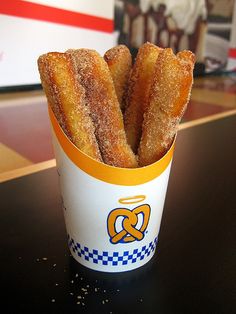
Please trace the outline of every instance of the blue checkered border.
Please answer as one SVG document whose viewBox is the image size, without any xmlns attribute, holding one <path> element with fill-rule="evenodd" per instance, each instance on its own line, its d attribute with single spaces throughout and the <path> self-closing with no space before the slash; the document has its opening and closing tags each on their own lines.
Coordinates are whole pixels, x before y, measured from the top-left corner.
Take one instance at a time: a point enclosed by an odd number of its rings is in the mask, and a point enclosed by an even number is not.
<svg viewBox="0 0 236 314">
<path fill-rule="evenodd" d="M 68 234 L 68 243 L 70 248 L 76 255 L 85 260 L 97 264 L 113 266 L 128 265 L 144 259 L 148 257 L 154 251 L 157 244 L 157 237 L 147 245 L 142 246 L 140 249 L 133 249 L 132 251 L 114 252 L 110 254 L 106 251 L 99 251 L 95 249 L 91 249 L 78 243 L 72 238 Z"/>
</svg>

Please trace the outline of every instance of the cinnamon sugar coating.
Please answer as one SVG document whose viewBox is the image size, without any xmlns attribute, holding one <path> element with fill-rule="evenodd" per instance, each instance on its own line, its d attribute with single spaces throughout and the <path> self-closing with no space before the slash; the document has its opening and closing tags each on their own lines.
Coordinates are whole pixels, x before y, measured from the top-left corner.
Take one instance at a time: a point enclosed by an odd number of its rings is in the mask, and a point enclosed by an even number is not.
<svg viewBox="0 0 236 314">
<path fill-rule="evenodd" d="M 127 143 L 122 114 L 111 75 L 108 66 L 105 61 L 96 51 L 87 49 L 80 49 L 76 50 L 69 50 L 66 54 L 70 56 L 73 60 L 74 65 L 77 70 L 77 80 L 84 89 L 88 107 L 95 127 L 95 133 L 102 156 L 105 163 L 116 167 L 133 168 L 138 166 L 136 158 L 130 147 Z"/>
<path fill-rule="evenodd" d="M 177 132 L 179 123 L 186 109 L 190 96 L 193 80 L 194 54 L 189 51 L 183 51 L 175 55 L 170 48 L 162 49 L 150 43 L 146 43 L 140 47 L 133 69 L 131 63 L 131 57 L 127 47 L 120 45 L 107 51 L 103 58 L 94 50 L 87 49 L 69 50 L 65 53 L 53 52 L 42 55 L 37 61 L 43 87 L 49 103 L 60 125 L 70 140 L 82 151 L 89 156 L 97 160 L 116 167 L 134 168 L 151 164 L 162 158 L 170 147 Z M 121 103 L 125 99 L 124 121 L 119 99 Z"/>
<path fill-rule="evenodd" d="M 131 54 L 128 48 L 124 45 L 118 45 L 108 50 L 104 55 L 104 59 L 108 65 L 114 84 L 119 103 L 120 103 L 121 110 L 124 110 L 124 97 L 126 93 L 127 86 L 127 82 L 129 77 L 132 65 L 132 59 Z"/>
<path fill-rule="evenodd" d="M 147 42 L 140 47 L 136 58 L 128 84 L 128 90 L 126 100 L 126 106 L 124 116 L 124 121 L 127 138 L 128 142 L 131 146 L 136 154 L 139 143 L 141 136 L 142 129 L 143 115 L 145 111 L 148 104 L 150 88 L 153 80 L 154 66 L 159 54 L 162 49 L 152 44 Z"/>
<path fill-rule="evenodd" d="M 89 111 L 86 104 L 84 88 L 76 81 L 75 72 L 70 56 L 63 53 L 56 52 L 52 52 L 40 56 L 38 60 L 38 66 L 41 78 L 42 85 L 48 101 L 61 127 L 70 140 L 82 151 L 89 156 L 99 161 L 102 161 L 101 156 L 95 135 L 95 131 Z"/>
<path fill-rule="evenodd" d="M 189 100 L 193 79 L 194 55 L 191 51 L 183 51 L 175 55 L 169 47 L 160 52 L 155 67 L 153 76 L 154 78 L 150 91 L 150 95 L 148 107 L 144 115 L 144 119 L 142 127 L 142 135 L 138 151 L 139 163 L 140 166 L 146 166 L 160 159 L 167 151 L 170 147 L 177 131 L 178 125 L 184 113 Z"/>
</svg>

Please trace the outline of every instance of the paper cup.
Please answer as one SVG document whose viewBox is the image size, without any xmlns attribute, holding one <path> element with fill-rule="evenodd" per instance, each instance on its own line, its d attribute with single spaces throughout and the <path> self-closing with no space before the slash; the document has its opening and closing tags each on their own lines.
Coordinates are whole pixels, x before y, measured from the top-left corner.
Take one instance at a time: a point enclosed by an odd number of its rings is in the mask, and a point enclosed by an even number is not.
<svg viewBox="0 0 236 314">
<path fill-rule="evenodd" d="M 68 243 L 72 256 L 82 265 L 95 270 L 107 272 L 121 272 L 135 269 L 147 263 L 155 253 L 170 170 L 174 147 L 174 142 L 170 149 L 162 159 L 155 163 L 146 167 L 134 169 L 117 168 L 98 162 L 84 154 L 73 145 L 61 129 L 49 107 L 49 113 L 52 126 L 53 140 L 61 191 L 65 221 L 68 235 Z"/>
</svg>

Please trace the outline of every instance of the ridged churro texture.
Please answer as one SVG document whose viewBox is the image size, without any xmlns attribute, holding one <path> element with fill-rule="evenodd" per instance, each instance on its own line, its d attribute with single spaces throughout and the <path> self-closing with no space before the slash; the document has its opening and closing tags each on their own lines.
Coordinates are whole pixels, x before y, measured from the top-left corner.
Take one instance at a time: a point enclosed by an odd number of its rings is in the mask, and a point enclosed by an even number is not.
<svg viewBox="0 0 236 314">
<path fill-rule="evenodd" d="M 145 111 L 148 104 L 150 88 L 153 80 L 154 70 L 154 66 L 159 54 L 162 49 L 152 44 L 147 42 L 140 47 L 132 71 L 128 85 L 128 90 L 126 100 L 126 106 L 124 116 L 125 132 L 126 130 L 127 139 L 133 150 L 136 153 L 140 141 L 142 130 L 143 115 Z"/>
<path fill-rule="evenodd" d="M 153 75 L 154 79 L 150 92 L 149 105 L 144 115 L 144 119 L 142 129 L 142 135 L 138 152 L 140 166 L 146 166 L 158 160 L 164 155 L 171 145 L 177 131 L 178 125 L 185 111 L 190 95 L 193 79 L 194 54 L 189 51 L 183 51 L 175 55 L 169 47 L 160 53 L 156 63 Z"/>
<path fill-rule="evenodd" d="M 124 45 L 119 45 L 110 49 L 105 53 L 104 58 L 108 65 L 114 84 L 119 103 L 122 111 L 124 110 L 124 97 L 126 93 L 127 84 L 129 77 L 132 65 L 132 57 L 130 52 L 128 48 Z"/>
<path fill-rule="evenodd" d="M 46 95 L 48 102 L 52 109 L 61 127 L 70 140 L 83 152 L 89 156 L 99 161 L 102 161 L 100 152 L 95 135 L 95 129 L 88 109 L 86 105 L 85 93 L 84 88 L 80 85 L 76 79 L 76 73 L 70 56 L 63 53 L 55 52 L 50 52 L 52 53 L 45 54 L 39 57 L 38 64 L 42 85 Z"/>
<path fill-rule="evenodd" d="M 77 71 L 77 78 L 79 82 L 84 88 L 88 106 L 90 110 L 92 119 L 95 126 L 95 132 L 99 147 L 102 155 L 103 161 L 107 164 L 118 167 L 133 168 L 138 166 L 136 158 L 127 142 L 124 127 L 122 114 L 111 75 L 107 64 L 105 61 L 96 51 L 87 49 L 80 49 L 76 50 L 70 50 L 66 53 L 71 56 Z"/>
</svg>

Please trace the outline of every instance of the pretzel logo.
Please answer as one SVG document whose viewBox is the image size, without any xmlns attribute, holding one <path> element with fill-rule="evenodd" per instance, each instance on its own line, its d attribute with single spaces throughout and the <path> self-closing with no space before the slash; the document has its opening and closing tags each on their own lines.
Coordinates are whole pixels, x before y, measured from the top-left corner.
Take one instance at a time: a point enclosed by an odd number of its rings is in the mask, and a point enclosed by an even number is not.
<svg viewBox="0 0 236 314">
<path fill-rule="evenodd" d="M 111 243 L 115 244 L 120 243 L 127 243 L 132 242 L 136 240 L 141 241 L 144 237 L 144 233 L 148 225 L 150 214 L 150 207 L 147 203 L 136 207 L 132 210 L 125 208 L 117 208 L 111 211 L 109 215 L 107 220 L 108 234 L 109 234 Z M 117 224 L 118 220 L 123 229 L 117 232 Z M 137 225 L 140 225 L 141 221 L 141 225 L 138 229 Z M 137 201 L 133 202 L 137 204 Z M 131 203 L 129 200 L 129 204 Z"/>
</svg>

